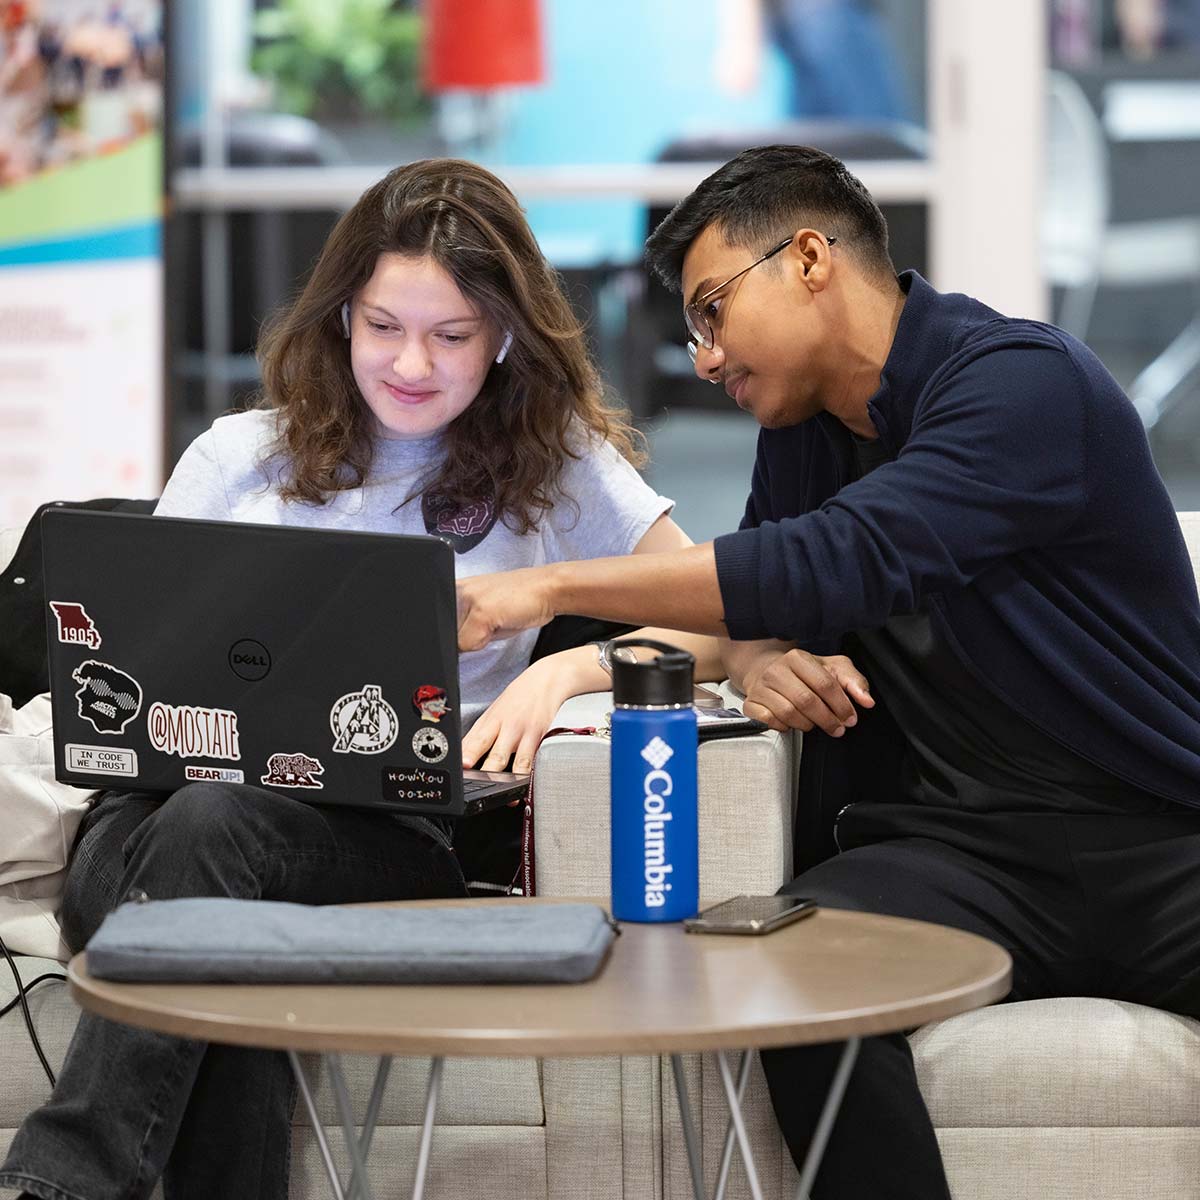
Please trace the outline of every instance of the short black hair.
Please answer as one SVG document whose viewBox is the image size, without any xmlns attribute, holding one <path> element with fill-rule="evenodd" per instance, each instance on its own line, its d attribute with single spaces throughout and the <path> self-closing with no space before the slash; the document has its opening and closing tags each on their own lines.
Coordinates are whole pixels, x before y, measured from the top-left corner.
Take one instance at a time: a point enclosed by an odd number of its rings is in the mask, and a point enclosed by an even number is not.
<svg viewBox="0 0 1200 1200">
<path fill-rule="evenodd" d="M 693 241 L 714 222 L 728 242 L 763 252 L 800 228 L 808 226 L 835 237 L 871 276 L 896 276 L 888 249 L 888 230 L 883 214 L 863 184 L 836 158 L 811 146 L 773 145 L 744 150 L 711 175 L 671 210 L 646 241 L 646 263 L 670 291 L 680 291 L 684 257 Z"/>
</svg>

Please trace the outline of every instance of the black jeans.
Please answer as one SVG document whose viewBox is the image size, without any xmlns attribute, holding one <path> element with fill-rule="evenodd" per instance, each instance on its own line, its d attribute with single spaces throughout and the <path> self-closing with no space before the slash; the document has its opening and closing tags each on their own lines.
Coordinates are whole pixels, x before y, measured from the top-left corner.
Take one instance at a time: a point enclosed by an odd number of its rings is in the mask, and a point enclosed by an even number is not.
<svg viewBox="0 0 1200 1200">
<path fill-rule="evenodd" d="M 46 1200 L 137 1200 L 148 1195 L 161 1174 L 167 1200 L 287 1200 L 294 1080 L 285 1054 L 182 1040 L 82 1014 L 51 1099 L 22 1123 L 0 1174 L 0 1188 L 20 1188 Z M 107 793 L 88 816 L 76 845 L 61 912 L 64 935 L 72 949 L 82 949 L 105 915 L 135 889 L 155 899 L 197 896 L 260 898 L 315 904 L 465 895 L 463 879 L 453 854 L 434 828 L 427 834 L 383 813 L 312 806 L 251 786 L 194 782 L 167 798 L 145 793 Z"/>
<path fill-rule="evenodd" d="M 902 804 L 862 804 L 852 809 L 838 825 L 842 853 L 802 874 L 783 891 L 814 897 L 823 905 L 931 921 L 977 933 L 1003 946 L 1013 957 L 1012 1001 L 1076 994 L 1125 1000 L 1200 1017 L 1200 811 L 1183 809 L 1133 815 L 1010 814 L 933 810 Z M 950 1195 L 932 1125 L 918 1088 L 911 1052 L 904 1034 L 865 1039 L 812 1194 L 818 1200 L 948 1200 Z M 842 1047 L 837 1044 L 763 1051 L 762 1060 L 775 1110 L 794 1161 L 801 1163 Z"/>
</svg>

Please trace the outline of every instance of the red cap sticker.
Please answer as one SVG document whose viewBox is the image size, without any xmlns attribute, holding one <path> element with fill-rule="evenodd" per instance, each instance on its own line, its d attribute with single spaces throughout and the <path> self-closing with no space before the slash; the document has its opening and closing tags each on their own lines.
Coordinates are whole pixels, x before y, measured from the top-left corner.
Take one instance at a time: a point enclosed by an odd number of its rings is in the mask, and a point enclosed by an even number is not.
<svg viewBox="0 0 1200 1200">
<path fill-rule="evenodd" d="M 446 689 L 432 685 L 422 685 L 415 690 L 412 699 L 412 705 L 415 712 L 424 720 L 439 722 L 442 716 L 450 710 L 447 701 L 447 694 Z"/>
</svg>

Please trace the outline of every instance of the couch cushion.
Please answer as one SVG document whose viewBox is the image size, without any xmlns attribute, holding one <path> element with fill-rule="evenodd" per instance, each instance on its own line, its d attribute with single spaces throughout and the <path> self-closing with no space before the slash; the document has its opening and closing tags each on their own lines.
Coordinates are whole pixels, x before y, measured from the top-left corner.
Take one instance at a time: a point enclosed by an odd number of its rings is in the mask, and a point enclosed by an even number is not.
<svg viewBox="0 0 1200 1200">
<path fill-rule="evenodd" d="M 960 1129 L 937 1129 L 938 1140 L 953 1196 L 963 1200 L 1013 1200 L 1019 1198 L 1047 1200 L 1195 1200 L 1200 1172 L 1200 1139 L 1193 1128 L 1080 1128 Z"/>
<path fill-rule="evenodd" d="M 1063 998 L 1003 1004 L 957 1016 L 920 1029 L 911 1037 L 920 1085 L 936 1127 L 1200 1127 L 1200 1022 L 1136 1004 L 1093 998 Z"/>
<path fill-rule="evenodd" d="M 540 1070 L 536 1059 L 447 1059 L 438 1116 L 439 1125 L 513 1125 L 540 1126 L 543 1122 Z M 0 1128 L 15 1128 L 29 1111 L 49 1096 L 49 1084 L 28 1035 L 19 1005 L 0 1020 Z M 52 1070 L 59 1071 L 79 1014 L 65 983 L 50 981 L 41 984 L 28 995 L 29 1010 Z M 379 1117 L 382 1124 L 415 1125 L 422 1121 L 428 1066 L 427 1059 L 396 1059 Z M 346 1055 L 343 1060 L 357 1114 L 361 1119 L 369 1094 L 376 1060 Z M 49 960 L 18 956 L 15 960 L 26 982 L 49 970 L 63 971 L 62 965 Z M 336 1124 L 338 1119 L 327 1079 L 322 1074 L 317 1083 L 318 1110 L 326 1123 Z M 7 964 L 0 957 L 0 1009 L 13 997 L 16 991 Z M 297 1105 L 296 1123 L 308 1124 L 302 1105 Z M 310 1080 L 314 1077 L 316 1059 L 307 1059 Z"/>
</svg>

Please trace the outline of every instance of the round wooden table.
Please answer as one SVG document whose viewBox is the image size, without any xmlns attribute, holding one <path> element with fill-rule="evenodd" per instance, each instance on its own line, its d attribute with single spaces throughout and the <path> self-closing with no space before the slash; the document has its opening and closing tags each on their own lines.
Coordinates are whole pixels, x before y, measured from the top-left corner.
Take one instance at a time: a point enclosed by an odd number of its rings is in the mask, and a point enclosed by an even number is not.
<svg viewBox="0 0 1200 1200">
<path fill-rule="evenodd" d="M 696 1197 L 704 1195 L 698 1149 L 679 1055 L 687 1052 L 716 1051 L 731 1118 L 716 1196 L 722 1195 L 733 1142 L 740 1146 L 753 1195 L 761 1196 L 741 1116 L 740 1099 L 754 1051 L 765 1047 L 840 1041 L 846 1046 L 801 1176 L 799 1195 L 807 1195 L 863 1036 L 894 1032 L 986 1005 L 1009 991 L 1012 964 L 1005 950 L 978 936 L 942 926 L 877 915 L 826 909 L 764 936 L 687 934 L 680 925 L 624 925 L 601 972 L 589 983 L 463 986 L 352 984 L 325 985 L 149 984 L 112 983 L 89 976 L 84 953 L 71 960 L 67 976 L 79 1005 L 109 1019 L 181 1037 L 288 1051 L 338 1200 L 371 1192 L 364 1165 L 393 1055 L 429 1055 L 433 1057 L 413 1196 L 422 1197 L 444 1056 L 669 1054 L 672 1059 Z M 345 1189 L 337 1175 L 298 1055 L 300 1051 L 326 1054 L 354 1171 Z M 340 1052 L 371 1053 L 382 1058 L 359 1140 L 339 1062 Z M 576 900 L 508 899 L 414 902 L 435 905 L 580 903 Z M 746 1049 L 736 1082 L 724 1052 Z"/>
</svg>

